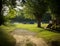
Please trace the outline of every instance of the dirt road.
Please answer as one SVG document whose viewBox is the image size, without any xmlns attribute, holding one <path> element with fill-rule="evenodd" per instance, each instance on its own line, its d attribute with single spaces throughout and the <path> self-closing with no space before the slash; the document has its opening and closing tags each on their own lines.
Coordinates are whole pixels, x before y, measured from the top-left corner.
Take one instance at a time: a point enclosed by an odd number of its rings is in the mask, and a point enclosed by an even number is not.
<svg viewBox="0 0 60 46">
<path fill-rule="evenodd" d="M 28 31 L 29 30 L 17 29 L 15 30 L 12 32 L 11 31 L 11 35 L 13 35 L 13 36 L 16 40 L 16 46 L 48 46 L 46 42 L 45 42 L 43 38 L 39 38 L 35 37 L 37 33 Z"/>
</svg>

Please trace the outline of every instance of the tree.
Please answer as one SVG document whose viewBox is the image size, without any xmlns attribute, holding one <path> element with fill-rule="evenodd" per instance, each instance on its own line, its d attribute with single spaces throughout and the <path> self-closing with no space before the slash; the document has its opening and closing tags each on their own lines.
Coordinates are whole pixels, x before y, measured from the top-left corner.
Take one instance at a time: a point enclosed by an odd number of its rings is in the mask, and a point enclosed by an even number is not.
<svg viewBox="0 0 60 46">
<path fill-rule="evenodd" d="M 16 40 L 12 37 L 14 36 L 9 35 L 9 33 L 5 31 L 1 26 L 0 29 L 0 46 L 15 46 L 16 44 Z M 2 12 L 3 9 L 4 4 L 5 5 L 9 6 L 7 5 L 10 5 L 9 1 L 11 0 L 0 0 L 1 4 L 0 2 L 0 27 L 3 23 L 4 25 L 5 20 L 3 14 L 3 10 Z"/>
<path fill-rule="evenodd" d="M 55 28 L 55 30 L 60 30 L 57 28 L 60 28 L 60 1 L 58 0 L 47 0 L 48 5 L 49 3 L 49 7 L 51 10 L 52 14 L 54 14 L 55 18 L 53 21 L 52 29 Z M 53 26 L 54 25 L 56 26 Z"/>
<path fill-rule="evenodd" d="M 47 4 L 45 0 L 26 0 L 25 9 L 28 9 L 26 10 L 28 14 L 29 13 L 33 15 L 34 15 L 34 16 L 36 19 L 38 23 L 38 27 L 41 27 L 41 23 L 42 17 L 47 10 Z"/>
<path fill-rule="evenodd" d="M 3 10 L 4 5 L 8 6 L 11 5 L 9 6 L 14 7 L 16 3 L 14 2 L 17 0 L 0 0 L 1 4 L 0 2 L 0 25 L 4 24 L 5 20 L 4 19 L 2 8 Z"/>
<path fill-rule="evenodd" d="M 2 4 L 0 3 L 0 25 L 3 24 L 4 20 L 2 14 Z M 1 0 L 0 1 L 1 2 L 3 1 Z"/>
</svg>

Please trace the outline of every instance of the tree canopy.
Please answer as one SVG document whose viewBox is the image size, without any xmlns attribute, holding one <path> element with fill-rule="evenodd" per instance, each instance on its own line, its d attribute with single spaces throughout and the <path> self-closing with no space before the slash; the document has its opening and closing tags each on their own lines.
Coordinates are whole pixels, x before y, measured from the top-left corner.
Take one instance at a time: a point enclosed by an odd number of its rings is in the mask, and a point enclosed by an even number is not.
<svg viewBox="0 0 60 46">
<path fill-rule="evenodd" d="M 43 0 L 26 0 L 25 8 L 26 7 L 25 9 L 27 14 L 31 13 L 29 14 L 33 15 L 34 15 L 34 16 L 38 22 L 38 27 L 41 27 L 41 22 L 43 14 L 47 11 L 47 6 L 48 4 Z"/>
<path fill-rule="evenodd" d="M 34 17 L 35 17 L 38 22 L 38 27 L 41 27 L 41 23 L 42 17 L 46 12 L 49 8 L 51 11 L 51 15 L 52 13 L 54 18 L 55 16 L 55 23 L 54 23 L 56 28 L 57 25 L 60 25 L 60 20 L 59 22 L 60 18 L 60 1 L 58 0 L 22 0 L 21 3 L 25 5 L 25 9 L 24 7 L 26 15 L 30 16 L 28 15 L 32 16 L 31 15 Z M 4 21 L 4 19 L 2 9 L 5 4 L 6 5 L 9 7 L 10 5 L 13 9 L 14 8 L 16 4 L 16 0 L 0 0 L 2 3 L 0 5 L 1 7 L 2 5 L 2 8 L 0 7 L 0 18 L 1 22 L 0 20 L 0 26 Z M 10 15 L 12 15 L 11 13 Z M 33 16 L 33 15 L 34 15 L 35 16 Z"/>
</svg>

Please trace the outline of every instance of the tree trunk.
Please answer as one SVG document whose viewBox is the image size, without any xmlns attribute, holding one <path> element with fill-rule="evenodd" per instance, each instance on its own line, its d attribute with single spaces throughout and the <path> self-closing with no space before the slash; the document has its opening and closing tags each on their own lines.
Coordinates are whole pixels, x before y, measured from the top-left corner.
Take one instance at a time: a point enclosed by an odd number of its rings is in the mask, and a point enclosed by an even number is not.
<svg viewBox="0 0 60 46">
<path fill-rule="evenodd" d="M 1 24 L 1 18 L 2 14 L 1 16 L 2 5 L 1 2 L 2 4 L 2 0 L 0 0 L 1 4 L 0 2 L 0 26 Z"/>
<path fill-rule="evenodd" d="M 38 27 L 41 28 L 41 20 L 38 20 Z"/>
<path fill-rule="evenodd" d="M 2 0 L 0 0 L 1 4 L 0 2 L 0 24 L 1 26 L 4 22 L 4 19 L 2 9 Z"/>
</svg>

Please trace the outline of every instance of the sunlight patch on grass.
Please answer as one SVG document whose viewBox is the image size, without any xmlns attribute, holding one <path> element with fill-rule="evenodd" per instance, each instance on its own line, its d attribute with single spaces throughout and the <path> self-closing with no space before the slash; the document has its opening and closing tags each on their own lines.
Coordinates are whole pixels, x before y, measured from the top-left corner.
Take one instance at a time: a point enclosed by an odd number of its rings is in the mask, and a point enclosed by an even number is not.
<svg viewBox="0 0 60 46">
<path fill-rule="evenodd" d="M 42 28 L 38 28 L 37 25 L 38 24 L 23 24 L 22 23 L 14 25 L 17 27 L 15 28 L 25 29 L 29 31 L 37 32 L 37 36 L 36 34 L 37 37 L 41 37 L 49 41 L 56 40 L 58 40 L 59 42 L 60 38 L 60 34 L 58 33 L 49 31 Z M 49 24 L 42 24 L 42 27 L 45 27 Z"/>
<path fill-rule="evenodd" d="M 2 26 L 4 25 L 0 26 L 0 27 L 7 31 L 7 32 L 14 31 L 14 29 L 24 29 L 29 31 L 36 32 L 38 34 L 35 36 L 40 37 L 41 37 L 49 41 L 56 40 L 58 40 L 59 42 L 60 38 L 60 34 L 55 32 L 49 31 L 42 28 L 38 28 L 36 23 L 34 24 L 25 24 L 19 23 L 17 24 L 12 24 L 15 26 Z M 42 24 L 42 27 L 45 27 L 49 24 Z"/>
<path fill-rule="evenodd" d="M 49 25 L 46 23 L 42 23 L 41 26 L 45 28 Z"/>
<path fill-rule="evenodd" d="M 29 30 L 34 32 L 38 32 L 44 30 L 42 28 L 38 28 L 37 25 L 38 24 L 23 24 L 21 23 L 16 25 L 15 24 L 16 28 L 17 28 Z"/>
<path fill-rule="evenodd" d="M 53 41 L 56 40 L 60 41 L 60 34 L 58 33 L 53 32 L 49 31 L 45 31 L 47 30 L 40 32 L 39 32 L 37 36 L 37 37 L 41 37 L 49 41 Z"/>
</svg>

